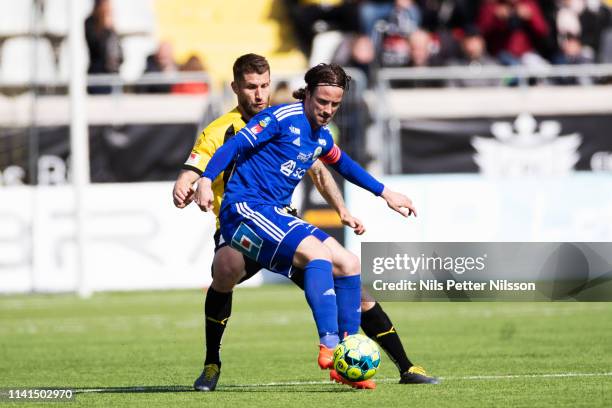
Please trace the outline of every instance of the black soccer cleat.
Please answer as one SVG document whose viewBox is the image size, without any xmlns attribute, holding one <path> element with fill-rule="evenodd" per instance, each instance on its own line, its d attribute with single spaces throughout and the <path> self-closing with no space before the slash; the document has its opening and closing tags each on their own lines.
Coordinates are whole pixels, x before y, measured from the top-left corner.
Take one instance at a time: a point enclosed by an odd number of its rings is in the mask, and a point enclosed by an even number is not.
<svg viewBox="0 0 612 408">
<path fill-rule="evenodd" d="M 207 392 L 214 391 L 217 385 L 220 375 L 220 365 L 216 364 L 207 364 L 199 377 L 198 377 L 194 383 L 194 390 L 199 391 Z"/>
<path fill-rule="evenodd" d="M 428 376 L 426 372 L 422 367 L 418 366 L 411 366 L 406 372 L 402 373 L 400 379 L 399 384 L 439 384 L 440 381 L 435 377 Z"/>
</svg>

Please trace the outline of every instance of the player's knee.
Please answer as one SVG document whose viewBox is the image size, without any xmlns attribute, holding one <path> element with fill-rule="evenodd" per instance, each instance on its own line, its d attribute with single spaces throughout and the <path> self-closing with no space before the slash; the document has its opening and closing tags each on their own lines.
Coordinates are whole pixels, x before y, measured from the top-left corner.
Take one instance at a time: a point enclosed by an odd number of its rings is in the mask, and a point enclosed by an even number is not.
<svg viewBox="0 0 612 408">
<path fill-rule="evenodd" d="M 363 299 L 363 297 L 362 296 L 361 303 L 361 313 L 366 312 L 370 310 L 375 306 L 375 302 L 373 301 L 368 301 Z"/>
<path fill-rule="evenodd" d="M 372 295 L 367 291 L 365 287 L 362 286 L 361 291 L 361 299 L 362 311 L 366 311 L 368 310 L 375 305 L 376 301 Z M 366 305 L 365 307 L 364 309 L 364 305 Z"/>
<path fill-rule="evenodd" d="M 213 281 L 212 285 L 215 290 L 220 290 L 226 292 L 231 291 L 244 275 L 244 262 L 241 254 L 237 253 L 237 255 L 229 251 L 217 253 L 213 262 Z"/>
<path fill-rule="evenodd" d="M 351 276 L 360 274 L 360 263 L 359 258 L 355 255 L 351 253 L 347 253 L 346 256 L 342 256 L 338 263 L 334 269 L 335 276 Z"/>
<path fill-rule="evenodd" d="M 314 252 L 313 250 L 312 259 L 310 260 L 318 259 L 325 260 L 331 262 L 332 262 L 332 254 L 330 249 L 325 246 L 326 245 L 320 244 Z"/>
<path fill-rule="evenodd" d="M 238 268 L 237 265 L 219 263 L 213 266 L 213 280 L 212 285 L 214 289 L 223 292 L 227 292 L 231 291 L 234 287 L 240 280 L 244 274 L 243 268 Z"/>
<path fill-rule="evenodd" d="M 311 261 L 316 260 L 324 260 L 332 262 L 332 253 L 330 249 L 315 238 L 309 237 L 300 243 L 294 256 L 294 265 L 303 268 Z"/>
</svg>

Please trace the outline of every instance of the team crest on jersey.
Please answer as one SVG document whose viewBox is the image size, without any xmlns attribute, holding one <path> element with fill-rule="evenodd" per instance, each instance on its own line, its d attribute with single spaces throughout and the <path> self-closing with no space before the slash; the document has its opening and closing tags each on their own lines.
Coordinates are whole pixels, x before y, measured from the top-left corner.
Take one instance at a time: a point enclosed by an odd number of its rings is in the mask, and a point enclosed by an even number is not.
<svg viewBox="0 0 612 408">
<path fill-rule="evenodd" d="M 289 128 L 290 132 L 296 135 L 300 135 L 301 131 L 300 129 L 295 127 L 291 125 Z"/>
<path fill-rule="evenodd" d="M 263 239 L 257 235 L 254 231 L 242 222 L 232 237 L 231 246 L 240 251 L 250 258 L 256 260 L 257 260 L 259 254 L 263 243 Z"/>
<path fill-rule="evenodd" d="M 270 117 L 266 117 L 261 120 L 255 125 L 250 128 L 250 130 L 253 134 L 257 134 L 261 132 L 270 123 Z"/>
<path fill-rule="evenodd" d="M 297 157 L 298 160 L 304 163 L 308 162 L 312 156 L 313 154 L 314 153 L 309 153 L 307 154 L 300 152 Z"/>
<path fill-rule="evenodd" d="M 322 138 L 320 138 L 319 137 L 318 142 L 321 146 L 326 146 L 327 144 L 326 140 Z"/>
<path fill-rule="evenodd" d="M 200 160 L 200 156 L 198 153 L 192 152 L 189 157 L 185 164 L 194 166 L 198 164 Z"/>
<path fill-rule="evenodd" d="M 316 161 L 318 157 L 319 157 L 322 152 L 322 148 L 323 147 L 319 146 L 315 149 L 313 157 L 313 161 Z"/>
</svg>

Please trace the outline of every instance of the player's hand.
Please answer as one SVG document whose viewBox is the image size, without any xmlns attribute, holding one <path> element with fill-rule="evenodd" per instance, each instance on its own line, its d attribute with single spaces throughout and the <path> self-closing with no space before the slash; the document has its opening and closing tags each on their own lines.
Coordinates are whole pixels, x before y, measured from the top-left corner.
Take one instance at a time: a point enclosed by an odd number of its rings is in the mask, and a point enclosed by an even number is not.
<svg viewBox="0 0 612 408">
<path fill-rule="evenodd" d="M 176 181 L 173 190 L 173 201 L 174 205 L 178 208 L 184 208 L 188 205 L 193 201 L 195 192 L 190 183 L 180 179 Z"/>
<path fill-rule="evenodd" d="M 411 215 L 417 216 L 416 209 L 412 202 L 412 200 L 406 196 L 400 193 L 390 190 L 385 187 L 384 191 L 381 195 L 385 200 L 390 208 L 396 211 L 405 217 L 409 217 Z"/>
<path fill-rule="evenodd" d="M 362 221 L 355 217 L 354 217 L 349 213 L 341 213 L 340 217 L 342 224 L 349 227 L 353 229 L 353 230 L 356 235 L 360 235 L 364 234 L 366 230 L 364 225 L 363 225 Z"/>
<path fill-rule="evenodd" d="M 214 196 L 213 192 L 211 188 L 212 181 L 205 177 L 199 178 L 197 190 L 194 195 L 194 200 L 201 210 L 206 212 L 213 209 L 213 202 Z"/>
</svg>

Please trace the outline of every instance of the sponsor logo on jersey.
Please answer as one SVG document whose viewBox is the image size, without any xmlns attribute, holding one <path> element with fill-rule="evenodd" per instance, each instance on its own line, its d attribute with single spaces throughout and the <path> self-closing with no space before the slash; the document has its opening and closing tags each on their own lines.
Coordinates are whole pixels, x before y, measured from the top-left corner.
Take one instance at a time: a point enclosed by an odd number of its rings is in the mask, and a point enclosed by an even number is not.
<svg viewBox="0 0 612 408">
<path fill-rule="evenodd" d="M 309 153 L 307 154 L 300 152 L 297 157 L 298 160 L 304 163 L 308 162 L 311 157 L 312 157 L 313 153 Z"/>
<path fill-rule="evenodd" d="M 192 152 L 186 162 L 187 165 L 192 165 L 194 166 L 198 164 L 200 160 L 200 155 L 194 152 Z"/>
<path fill-rule="evenodd" d="M 292 160 L 289 160 L 281 165 L 280 169 L 281 173 L 289 177 L 294 170 L 296 166 L 296 162 Z"/>
<path fill-rule="evenodd" d="M 319 137 L 318 142 L 321 146 L 326 146 L 327 144 L 326 140 L 322 138 L 320 138 Z"/>
<path fill-rule="evenodd" d="M 317 160 L 317 159 L 320 155 L 322 152 L 322 148 L 323 147 L 319 146 L 315 149 L 313 157 L 313 161 Z"/>
<path fill-rule="evenodd" d="M 250 131 L 255 135 L 260 133 L 270 122 L 270 117 L 266 117 L 261 120 L 255 125 L 250 128 Z"/>
<path fill-rule="evenodd" d="M 291 125 L 289 128 L 290 132 L 296 135 L 300 135 L 301 131 L 300 129 L 295 127 Z"/>
<path fill-rule="evenodd" d="M 299 135 L 295 140 L 293 140 L 292 144 L 293 144 L 299 147 L 300 145 L 301 147 L 301 143 Z"/>
<path fill-rule="evenodd" d="M 264 117 L 259 123 L 263 128 L 268 127 L 266 126 L 270 123 L 271 119 L 270 117 Z"/>
</svg>

